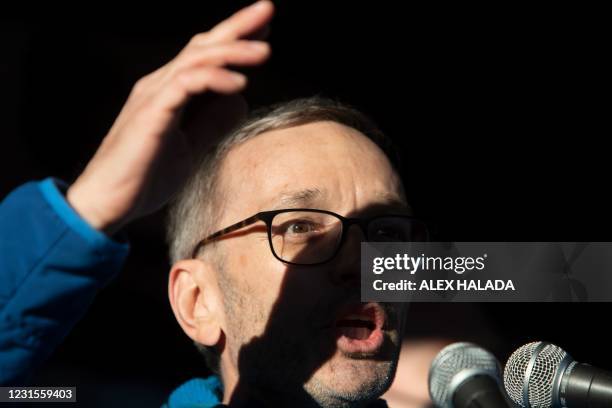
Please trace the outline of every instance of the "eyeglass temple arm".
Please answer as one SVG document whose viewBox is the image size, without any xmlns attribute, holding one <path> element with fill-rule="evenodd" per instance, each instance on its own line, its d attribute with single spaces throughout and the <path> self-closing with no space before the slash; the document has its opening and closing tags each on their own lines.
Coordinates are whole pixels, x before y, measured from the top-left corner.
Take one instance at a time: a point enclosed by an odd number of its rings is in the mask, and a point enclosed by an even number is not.
<svg viewBox="0 0 612 408">
<path fill-rule="evenodd" d="M 222 236 L 230 233 L 252 224 L 260 220 L 260 214 L 257 214 L 231 225 L 210 235 L 199 242 L 196 246 L 192 254 L 192 258 L 196 258 L 197 254 L 202 247 L 207 244 L 217 239 Z"/>
</svg>

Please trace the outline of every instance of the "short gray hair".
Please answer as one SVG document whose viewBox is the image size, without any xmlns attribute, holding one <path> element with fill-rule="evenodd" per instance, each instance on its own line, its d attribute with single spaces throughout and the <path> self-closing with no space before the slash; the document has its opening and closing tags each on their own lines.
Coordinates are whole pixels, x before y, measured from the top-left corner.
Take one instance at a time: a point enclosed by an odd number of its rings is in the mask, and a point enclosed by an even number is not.
<svg viewBox="0 0 612 408">
<path fill-rule="evenodd" d="M 397 171 L 399 167 L 399 157 L 391 142 L 375 124 L 371 119 L 353 107 L 338 101 L 318 96 L 296 99 L 255 110 L 242 122 L 199 160 L 191 176 L 169 206 L 167 233 L 171 263 L 182 259 L 191 258 L 193 250 L 200 240 L 213 233 L 216 226 L 214 221 L 220 218 L 223 205 L 218 205 L 223 193 L 219 187 L 219 170 L 228 152 L 234 147 L 264 132 L 324 121 L 332 121 L 356 129 L 370 139 L 381 148 Z M 213 348 L 196 343 L 196 347 L 204 356 L 209 367 L 218 374 L 219 371 L 219 353 Z"/>
</svg>

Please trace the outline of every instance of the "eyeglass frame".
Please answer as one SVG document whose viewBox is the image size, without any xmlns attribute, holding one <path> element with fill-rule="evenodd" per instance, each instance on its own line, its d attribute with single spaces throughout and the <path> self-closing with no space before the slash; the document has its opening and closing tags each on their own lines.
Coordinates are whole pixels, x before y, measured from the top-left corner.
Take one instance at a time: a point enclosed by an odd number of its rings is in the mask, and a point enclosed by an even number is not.
<svg viewBox="0 0 612 408">
<path fill-rule="evenodd" d="M 345 217 L 332 211 L 309 208 L 287 208 L 282 209 L 259 212 L 251 216 L 218 231 L 210 235 L 198 242 L 192 253 L 192 258 L 196 259 L 199 252 L 203 246 L 218 239 L 223 236 L 236 231 L 253 224 L 258 221 L 263 221 L 266 225 L 269 246 L 272 253 L 276 259 L 286 264 L 298 266 L 314 266 L 323 264 L 328 262 L 335 258 L 345 242 L 347 233 L 352 225 L 358 224 L 367 241 L 368 237 L 367 229 L 371 221 L 379 218 L 396 217 L 417 221 L 423 224 L 427 240 L 429 239 L 429 230 L 426 222 L 420 218 L 404 214 L 379 214 L 371 217 L 361 218 Z M 333 216 L 339 219 L 342 224 L 342 234 L 334 253 L 326 260 L 312 264 L 296 263 L 282 259 L 276 253 L 272 240 L 272 221 L 276 215 L 286 212 L 308 212 L 321 213 Z"/>
</svg>

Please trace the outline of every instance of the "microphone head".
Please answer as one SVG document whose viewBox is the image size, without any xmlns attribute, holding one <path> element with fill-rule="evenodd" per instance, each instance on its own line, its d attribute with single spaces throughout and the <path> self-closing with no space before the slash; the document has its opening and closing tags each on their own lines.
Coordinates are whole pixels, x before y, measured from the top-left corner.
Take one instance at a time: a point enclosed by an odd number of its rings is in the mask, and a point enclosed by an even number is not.
<svg viewBox="0 0 612 408">
<path fill-rule="evenodd" d="M 444 408 L 453 408 L 453 396 L 458 387 L 470 378 L 480 375 L 486 375 L 500 382 L 500 366 L 495 356 L 488 351 L 472 343 L 460 342 L 447 346 L 441 350 L 432 362 L 429 373 L 429 391 L 432 400 L 437 407 Z"/>
<path fill-rule="evenodd" d="M 562 376 L 568 366 L 574 360 L 562 348 L 552 344 L 538 341 L 526 344 L 516 350 L 508 360 L 504 372 L 504 384 L 507 394 L 519 406 L 525 408 L 549 408 L 555 404 Z"/>
</svg>

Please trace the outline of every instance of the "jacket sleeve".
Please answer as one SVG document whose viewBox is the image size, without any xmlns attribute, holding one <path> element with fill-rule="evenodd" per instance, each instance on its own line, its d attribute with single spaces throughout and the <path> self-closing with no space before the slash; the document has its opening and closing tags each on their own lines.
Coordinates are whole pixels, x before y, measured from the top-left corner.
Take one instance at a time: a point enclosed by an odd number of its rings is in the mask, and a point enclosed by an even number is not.
<svg viewBox="0 0 612 408">
<path fill-rule="evenodd" d="M 0 203 L 0 385 L 24 385 L 30 375 L 52 352 L 86 311 L 98 290 L 110 281 L 119 271 L 128 252 L 128 244 L 115 241 L 87 224 L 66 201 L 62 192 L 65 187 L 59 180 L 48 179 L 38 182 L 30 182 L 16 189 Z"/>
</svg>

